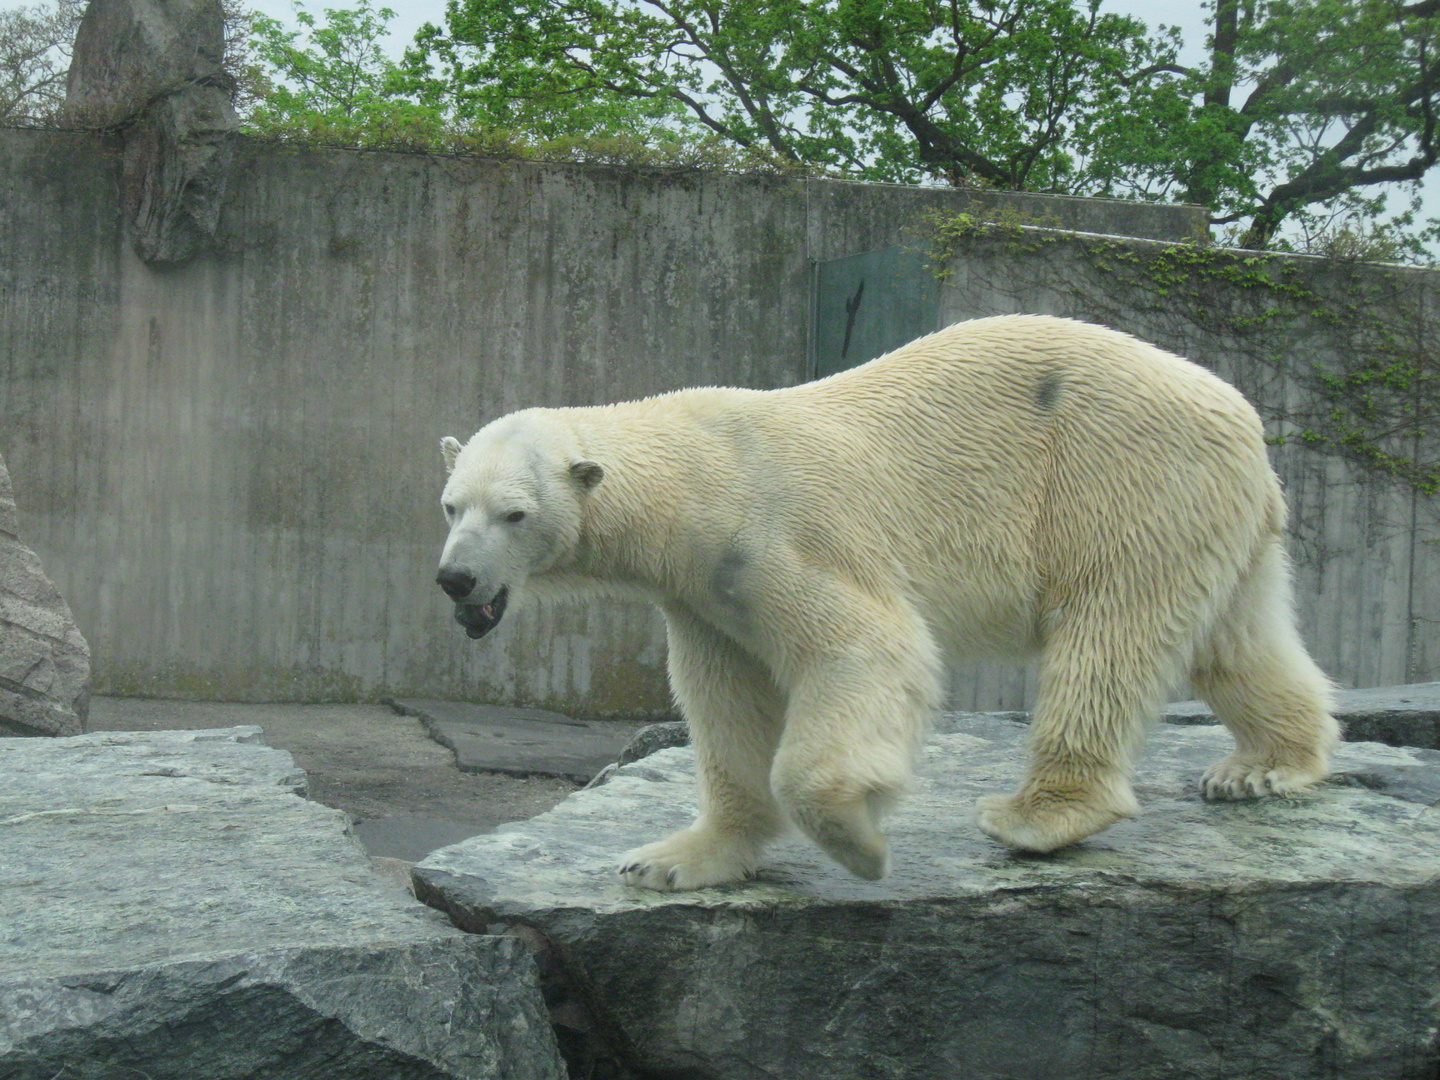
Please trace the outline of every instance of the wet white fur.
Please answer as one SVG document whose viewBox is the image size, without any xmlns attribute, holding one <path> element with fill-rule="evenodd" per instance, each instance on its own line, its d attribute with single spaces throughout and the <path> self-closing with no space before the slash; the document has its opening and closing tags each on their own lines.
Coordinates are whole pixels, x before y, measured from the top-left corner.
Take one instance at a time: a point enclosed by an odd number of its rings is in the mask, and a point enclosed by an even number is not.
<svg viewBox="0 0 1440 1080">
<path fill-rule="evenodd" d="M 782 391 L 701 388 L 613 406 L 516 412 L 483 428 L 464 448 L 448 440 L 446 502 L 458 510 L 443 560 L 479 578 L 474 596 L 486 600 L 500 587 L 565 595 L 595 585 L 653 599 L 667 617 L 672 685 L 697 749 L 702 813 L 692 827 L 624 855 L 621 873 L 634 885 L 680 890 L 739 879 L 754 870 L 765 844 L 792 823 L 853 872 L 874 879 L 888 866 L 880 816 L 905 788 L 913 757 L 940 698 L 942 656 L 1039 657 L 1040 679 L 1026 778 L 1015 793 L 979 800 L 978 826 L 991 837 L 1016 848 L 1049 852 L 1138 812 L 1130 781 L 1135 748 L 1170 683 L 1187 674 L 1234 735 L 1238 749 L 1202 778 L 1207 797 L 1230 799 L 1295 792 L 1325 776 L 1338 728 L 1329 714 L 1329 683 L 1306 653 L 1295 628 L 1283 541 L 1284 507 L 1255 412 L 1237 391 L 1201 368 L 1120 333 L 1068 320 L 1016 315 L 958 324 L 850 371 Z M 515 507 L 528 513 L 518 526 L 502 520 Z"/>
</svg>

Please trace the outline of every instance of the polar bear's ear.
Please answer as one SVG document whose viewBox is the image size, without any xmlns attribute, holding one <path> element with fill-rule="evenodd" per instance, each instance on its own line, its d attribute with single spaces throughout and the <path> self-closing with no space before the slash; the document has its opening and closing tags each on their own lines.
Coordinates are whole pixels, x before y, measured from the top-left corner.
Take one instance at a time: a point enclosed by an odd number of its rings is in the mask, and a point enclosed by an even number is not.
<svg viewBox="0 0 1440 1080">
<path fill-rule="evenodd" d="M 599 463 L 588 460 L 581 460 L 572 463 L 569 467 L 569 474 L 584 487 L 588 489 L 596 487 L 604 478 L 604 469 Z"/>
<path fill-rule="evenodd" d="M 447 473 L 452 472 L 458 455 L 461 449 L 461 445 L 458 440 L 451 436 L 447 436 L 441 439 L 441 450 Z"/>
</svg>

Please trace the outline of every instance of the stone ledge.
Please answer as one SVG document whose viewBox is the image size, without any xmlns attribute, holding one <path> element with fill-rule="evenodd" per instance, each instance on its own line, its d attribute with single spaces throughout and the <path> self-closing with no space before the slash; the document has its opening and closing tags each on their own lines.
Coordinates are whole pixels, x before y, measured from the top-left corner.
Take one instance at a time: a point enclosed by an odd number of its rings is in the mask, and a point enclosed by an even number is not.
<svg viewBox="0 0 1440 1080">
<path fill-rule="evenodd" d="M 432 854 L 414 869 L 417 893 L 471 928 L 520 925 L 544 939 L 552 959 L 547 999 L 568 1002 L 571 1051 L 620 1071 L 708 1080 L 889 1078 L 909 1080 L 1204 1078 L 1434 1077 L 1440 979 L 1440 810 L 1429 804 L 1427 784 L 1440 775 L 1440 752 L 1348 743 L 1337 753 L 1338 778 L 1299 798 L 1207 805 L 1195 790 L 1199 775 L 1229 744 L 1218 728 L 1164 725 L 1154 732 L 1136 784 L 1144 813 L 1054 857 L 1019 856 L 986 840 L 973 825 L 973 798 L 1012 787 L 1021 773 L 1023 725 L 974 715 L 931 745 L 914 794 L 890 823 L 895 873 L 877 884 L 852 879 L 799 841 L 777 847 L 754 883 L 669 895 L 625 887 L 614 872 L 619 853 L 689 823 L 695 809 L 692 751 L 672 748 L 617 770 L 605 785 L 575 794 L 550 813 Z"/>
<path fill-rule="evenodd" d="M 306 780 L 288 753 L 264 747 L 254 727 L 212 731 L 109 733 L 50 740 L 0 739 L 0 1074 L 10 1080 L 108 1080 L 125 1074 L 180 1080 L 311 1080 L 318 1075 L 373 1080 L 503 1077 L 558 1080 L 563 1074 L 528 950 L 516 939 L 462 934 L 372 870 L 340 813 L 300 797 Z"/>
</svg>

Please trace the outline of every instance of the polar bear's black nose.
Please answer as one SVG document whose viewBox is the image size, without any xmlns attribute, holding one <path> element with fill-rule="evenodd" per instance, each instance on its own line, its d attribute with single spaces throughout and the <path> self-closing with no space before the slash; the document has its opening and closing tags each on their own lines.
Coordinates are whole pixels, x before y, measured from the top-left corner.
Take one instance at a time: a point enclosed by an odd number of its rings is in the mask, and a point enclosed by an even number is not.
<svg viewBox="0 0 1440 1080">
<path fill-rule="evenodd" d="M 455 601 L 461 601 L 473 591 L 476 581 L 474 576 L 463 571 L 450 569 L 441 569 L 437 575 L 436 581 L 448 596 Z"/>
</svg>

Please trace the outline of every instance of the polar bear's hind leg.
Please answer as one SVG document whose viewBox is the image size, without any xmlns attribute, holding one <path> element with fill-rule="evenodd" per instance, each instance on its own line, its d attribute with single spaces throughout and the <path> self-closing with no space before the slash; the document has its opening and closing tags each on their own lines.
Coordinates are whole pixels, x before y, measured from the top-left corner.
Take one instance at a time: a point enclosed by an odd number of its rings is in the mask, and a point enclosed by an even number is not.
<svg viewBox="0 0 1440 1080">
<path fill-rule="evenodd" d="M 1139 812 L 1130 781 L 1133 759 L 1148 719 L 1156 713 L 1174 660 L 1154 628 L 1128 624 L 1108 611 L 1102 599 L 1094 601 L 1090 611 L 1075 603 L 1044 648 L 1040 668 L 1040 685 L 1028 743 L 1030 762 L 1020 788 L 1011 795 L 981 797 L 976 804 L 978 826 L 990 837 L 1012 847 L 1030 852 L 1049 852 L 1075 842 Z"/>
<path fill-rule="evenodd" d="M 1208 769 L 1201 780 L 1202 793 L 1211 800 L 1234 800 L 1295 793 L 1314 784 L 1329 773 L 1329 755 L 1341 736 L 1331 712 L 1331 684 L 1307 653 L 1296 628 L 1291 599 L 1289 567 L 1278 538 L 1268 544 L 1237 591 L 1236 596 L 1199 651 L 1190 676 L 1197 692 L 1209 703 L 1235 740 L 1237 750 Z"/>
</svg>

